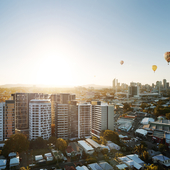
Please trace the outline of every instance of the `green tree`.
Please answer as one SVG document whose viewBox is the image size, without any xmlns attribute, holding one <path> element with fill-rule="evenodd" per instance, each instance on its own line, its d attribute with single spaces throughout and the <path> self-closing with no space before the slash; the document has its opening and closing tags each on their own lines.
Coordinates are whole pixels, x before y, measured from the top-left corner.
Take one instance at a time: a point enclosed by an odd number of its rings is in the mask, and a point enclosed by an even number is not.
<svg viewBox="0 0 170 170">
<path fill-rule="evenodd" d="M 2 155 L 4 155 L 6 157 L 7 161 L 7 169 L 9 169 L 9 156 L 8 156 L 10 152 L 16 152 L 20 153 L 24 151 L 27 151 L 29 147 L 29 142 L 26 136 L 22 134 L 16 134 L 12 135 L 6 142 L 5 140 L 5 144 L 2 150 Z"/>
<path fill-rule="evenodd" d="M 105 130 L 104 134 L 103 135 L 105 136 L 103 136 L 107 141 L 111 141 L 117 144 L 119 144 L 119 137 L 118 133 L 111 130 Z"/>
<path fill-rule="evenodd" d="M 61 151 L 65 151 L 65 150 L 67 147 L 67 143 L 64 139 L 60 138 L 58 138 L 56 142 L 56 148 Z"/>
</svg>

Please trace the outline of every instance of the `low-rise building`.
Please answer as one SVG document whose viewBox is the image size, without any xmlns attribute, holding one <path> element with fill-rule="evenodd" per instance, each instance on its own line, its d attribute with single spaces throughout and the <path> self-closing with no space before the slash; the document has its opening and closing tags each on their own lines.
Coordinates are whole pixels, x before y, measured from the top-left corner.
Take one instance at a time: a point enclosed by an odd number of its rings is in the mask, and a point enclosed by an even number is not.
<svg viewBox="0 0 170 170">
<path fill-rule="evenodd" d="M 76 143 L 78 142 L 71 142 L 67 145 L 70 146 L 71 146 L 74 151 L 73 151 L 75 155 L 79 155 L 82 156 L 82 152 L 84 150 Z"/>
<path fill-rule="evenodd" d="M 138 156 L 139 155 L 133 154 L 131 155 L 127 155 L 122 157 L 118 157 L 118 160 L 125 164 L 130 168 L 135 168 L 139 170 L 140 168 L 141 170 L 143 166 L 144 167 L 145 162 L 141 160 Z"/>
<path fill-rule="evenodd" d="M 157 156 L 152 157 L 153 163 L 159 163 L 163 165 L 167 168 L 170 167 L 170 158 L 163 155 L 164 154 L 158 154 L 160 155 L 155 155 Z"/>
<path fill-rule="evenodd" d="M 102 167 L 103 170 L 113 170 L 113 168 L 109 163 L 105 162 L 102 162 L 98 164 L 100 165 L 98 166 Z"/>
<path fill-rule="evenodd" d="M 94 153 L 94 149 L 89 145 L 91 144 L 89 144 L 85 141 L 84 140 L 80 140 L 79 142 L 78 140 L 78 144 L 82 147 L 85 152 L 85 153 L 89 154 L 93 154 Z"/>
</svg>

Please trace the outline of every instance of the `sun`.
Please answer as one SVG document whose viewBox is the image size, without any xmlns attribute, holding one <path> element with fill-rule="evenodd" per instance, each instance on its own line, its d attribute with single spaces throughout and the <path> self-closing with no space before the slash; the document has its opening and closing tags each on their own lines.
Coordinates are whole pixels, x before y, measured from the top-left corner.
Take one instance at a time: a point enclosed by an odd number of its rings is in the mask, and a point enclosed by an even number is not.
<svg viewBox="0 0 170 170">
<path fill-rule="evenodd" d="M 58 57 L 47 57 L 37 63 L 37 73 L 36 80 L 37 84 L 54 85 L 71 85 L 73 80 L 72 81 L 72 76 L 71 63 L 70 63 L 66 60 L 64 58 Z"/>
</svg>

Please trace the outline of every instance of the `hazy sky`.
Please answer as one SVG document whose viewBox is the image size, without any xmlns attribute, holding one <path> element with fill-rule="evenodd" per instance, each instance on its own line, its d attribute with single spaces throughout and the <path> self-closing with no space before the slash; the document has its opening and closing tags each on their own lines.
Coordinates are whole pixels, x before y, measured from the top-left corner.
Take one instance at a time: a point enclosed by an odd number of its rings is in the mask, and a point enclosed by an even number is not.
<svg viewBox="0 0 170 170">
<path fill-rule="evenodd" d="M 31 84 L 73 85 L 73 86 L 89 84 L 108 85 L 112 85 L 112 79 L 117 78 L 121 83 L 140 82 L 143 84 L 149 84 L 154 83 L 158 80 L 161 81 L 165 78 L 170 82 L 170 65 L 168 65 L 163 56 L 166 51 L 170 51 L 170 0 L 74 0 L 0 0 L 0 84 L 17 84 L 15 83 Z M 157 65 L 159 69 L 154 73 L 152 70 L 152 65 Z M 124 60 L 124 64 L 120 65 L 120 60 Z"/>
</svg>

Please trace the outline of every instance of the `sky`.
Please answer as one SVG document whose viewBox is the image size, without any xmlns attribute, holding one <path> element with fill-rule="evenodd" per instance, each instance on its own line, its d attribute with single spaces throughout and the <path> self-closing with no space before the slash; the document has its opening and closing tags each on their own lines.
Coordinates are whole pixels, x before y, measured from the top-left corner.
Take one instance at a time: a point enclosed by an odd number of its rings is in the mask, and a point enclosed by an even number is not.
<svg viewBox="0 0 170 170">
<path fill-rule="evenodd" d="M 170 50 L 170 12 L 169 8 L 170 4 L 169 0 L 112 0 L 24 0 L 0 0 L 0 85 L 7 84 L 38 84 L 62 86 L 78 86 L 91 84 L 111 86 L 114 77 L 121 83 L 139 82 L 143 84 L 151 84 L 166 79 L 170 83 L 170 67 L 164 59 L 164 53 Z M 152 69 L 152 65 L 158 65 L 155 74 Z M 125 61 L 123 65 L 119 64 L 121 60 Z"/>
</svg>

